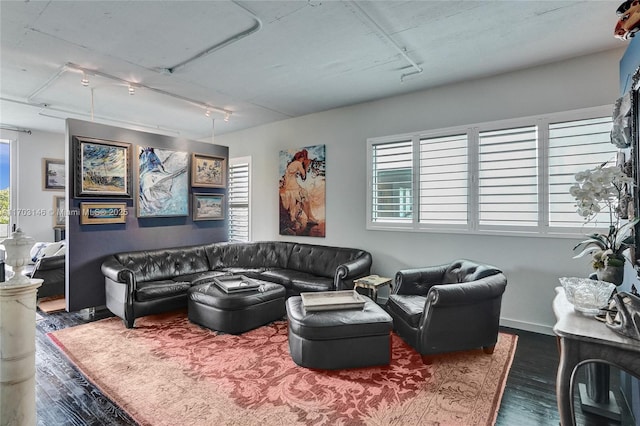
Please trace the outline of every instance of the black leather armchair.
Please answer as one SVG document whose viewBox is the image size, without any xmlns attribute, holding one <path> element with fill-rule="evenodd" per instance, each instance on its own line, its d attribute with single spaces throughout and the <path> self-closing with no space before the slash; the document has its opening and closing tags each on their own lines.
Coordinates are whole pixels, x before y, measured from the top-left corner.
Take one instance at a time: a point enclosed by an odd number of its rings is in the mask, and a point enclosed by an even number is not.
<svg viewBox="0 0 640 426">
<path fill-rule="evenodd" d="M 61 295 L 65 295 L 65 255 L 58 255 L 60 256 L 43 257 L 37 260 L 37 261 L 33 268 L 33 271 L 28 274 L 31 278 L 38 279 L 43 279 L 43 284 L 38 288 L 37 297 L 41 298 Z"/>
<path fill-rule="evenodd" d="M 502 296 L 506 288 L 507 280 L 504 274 L 494 266 L 479 264 L 473 261 L 461 259 L 445 265 L 403 270 L 397 272 L 393 291 L 385 308 L 393 318 L 395 332 L 422 355 L 428 355 L 483 347 L 484 353 L 492 353 L 497 341 Z"/>
</svg>

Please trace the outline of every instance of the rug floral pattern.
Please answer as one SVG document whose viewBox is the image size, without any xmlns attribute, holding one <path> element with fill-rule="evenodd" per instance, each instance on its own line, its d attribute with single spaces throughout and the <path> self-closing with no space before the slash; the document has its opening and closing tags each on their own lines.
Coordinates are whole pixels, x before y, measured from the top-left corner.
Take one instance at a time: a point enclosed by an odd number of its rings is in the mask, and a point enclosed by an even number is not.
<svg viewBox="0 0 640 426">
<path fill-rule="evenodd" d="M 485 355 L 481 350 L 462 352 L 440 356 L 429 365 L 423 364 L 421 357 L 392 332 L 392 363 L 388 366 L 332 371 L 306 369 L 296 365 L 289 356 L 286 321 L 279 321 L 238 336 L 219 334 L 190 323 L 183 312 L 137 319 L 135 329 L 125 329 L 120 320 L 113 318 L 54 332 L 49 335 L 84 374 L 141 424 L 216 424 L 397 425 L 415 424 L 428 425 L 487 425 L 494 424 L 518 337 L 501 333 L 494 355 Z"/>
</svg>

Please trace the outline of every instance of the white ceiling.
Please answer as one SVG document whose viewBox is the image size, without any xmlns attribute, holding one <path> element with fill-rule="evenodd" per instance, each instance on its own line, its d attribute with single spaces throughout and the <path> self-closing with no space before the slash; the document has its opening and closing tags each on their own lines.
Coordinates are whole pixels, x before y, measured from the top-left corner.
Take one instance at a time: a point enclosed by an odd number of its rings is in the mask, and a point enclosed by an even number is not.
<svg viewBox="0 0 640 426">
<path fill-rule="evenodd" d="M 0 6 L 0 125 L 27 129 L 64 132 L 64 118 L 71 117 L 98 122 L 197 139 L 210 137 L 214 117 L 216 135 L 320 111 L 505 72 L 624 46 L 627 42 L 613 38 L 618 1 L 325 1 L 0 1 Z M 223 121 L 224 114 L 214 110 L 210 118 L 205 117 L 205 104 L 233 112 L 228 123 Z M 87 75 L 89 87 L 81 86 L 82 73 L 77 67 L 98 71 Z M 126 81 L 138 84 L 135 96 L 128 96 Z M 213 51 L 181 66 L 177 65 L 215 46 Z"/>
</svg>

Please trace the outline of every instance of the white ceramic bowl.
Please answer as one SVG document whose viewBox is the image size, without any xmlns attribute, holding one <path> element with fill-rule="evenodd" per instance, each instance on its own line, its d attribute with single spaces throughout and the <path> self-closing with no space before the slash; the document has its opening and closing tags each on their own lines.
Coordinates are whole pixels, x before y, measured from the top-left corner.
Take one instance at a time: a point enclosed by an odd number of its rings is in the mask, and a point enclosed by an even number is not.
<svg viewBox="0 0 640 426">
<path fill-rule="evenodd" d="M 568 301 L 573 304 L 576 311 L 587 315 L 597 315 L 602 307 L 606 307 L 611 296 L 616 286 L 609 282 L 593 280 L 587 278 L 573 277 L 561 277 L 559 279 L 564 289 Z"/>
</svg>

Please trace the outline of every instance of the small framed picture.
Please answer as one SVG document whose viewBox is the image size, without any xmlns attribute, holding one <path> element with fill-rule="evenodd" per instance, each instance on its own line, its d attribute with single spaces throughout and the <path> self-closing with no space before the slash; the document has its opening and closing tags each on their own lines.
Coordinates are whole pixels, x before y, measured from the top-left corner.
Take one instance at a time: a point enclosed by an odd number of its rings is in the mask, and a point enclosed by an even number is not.
<svg viewBox="0 0 640 426">
<path fill-rule="evenodd" d="M 65 187 L 65 178 L 66 172 L 65 165 L 65 161 L 62 159 L 42 158 L 42 165 L 43 190 L 58 191 L 64 191 Z"/>
<path fill-rule="evenodd" d="M 192 160 L 191 187 L 222 188 L 226 187 L 227 176 L 226 175 L 226 159 L 222 157 L 218 157 L 209 155 L 192 153 Z"/>
<path fill-rule="evenodd" d="M 80 224 L 84 225 L 101 224 L 113 224 L 126 223 L 127 209 L 126 203 L 96 203 L 84 202 L 80 204 Z"/>
<path fill-rule="evenodd" d="M 119 197 L 126 198 L 131 198 L 131 144 L 77 136 L 73 136 L 75 178 L 74 183 L 74 190 L 75 198 L 83 198 L 106 197 L 115 198 Z"/>
<path fill-rule="evenodd" d="M 208 220 L 222 220 L 225 218 L 224 209 L 224 194 L 219 194 L 193 193 L 193 221 Z"/>
<path fill-rule="evenodd" d="M 64 228 L 66 224 L 66 214 L 65 203 L 66 199 L 65 196 L 54 196 L 53 203 L 53 217 L 54 225 L 53 223 L 54 228 Z"/>
</svg>

